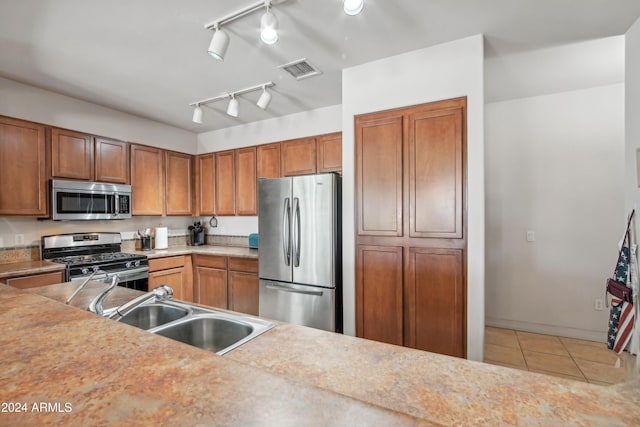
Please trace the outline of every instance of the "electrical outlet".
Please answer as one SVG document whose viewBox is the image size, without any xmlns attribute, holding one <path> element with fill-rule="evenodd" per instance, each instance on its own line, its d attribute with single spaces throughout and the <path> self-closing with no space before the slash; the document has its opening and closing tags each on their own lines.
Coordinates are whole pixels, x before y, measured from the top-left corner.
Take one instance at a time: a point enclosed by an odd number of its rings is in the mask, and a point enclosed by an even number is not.
<svg viewBox="0 0 640 427">
<path fill-rule="evenodd" d="M 535 241 L 535 232 L 530 230 L 526 232 L 526 238 L 527 242 L 531 242 Z"/>
<path fill-rule="evenodd" d="M 603 299 L 595 299 L 594 306 L 594 310 L 599 311 L 605 310 L 604 309 L 604 303 Z"/>
<path fill-rule="evenodd" d="M 24 234 L 16 234 L 14 240 L 15 244 L 18 245 L 23 245 L 24 243 Z"/>
</svg>

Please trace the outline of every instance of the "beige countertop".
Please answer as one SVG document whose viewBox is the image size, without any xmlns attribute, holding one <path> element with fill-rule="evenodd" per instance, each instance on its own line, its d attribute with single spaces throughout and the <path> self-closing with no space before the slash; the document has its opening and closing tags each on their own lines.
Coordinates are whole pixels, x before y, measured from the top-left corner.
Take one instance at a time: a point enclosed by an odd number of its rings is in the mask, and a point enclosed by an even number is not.
<svg viewBox="0 0 640 427">
<path fill-rule="evenodd" d="M 24 262 L 0 264 L 0 279 L 13 276 L 19 276 L 43 273 L 54 271 L 63 271 L 67 267 L 63 264 L 46 261 L 26 261 Z"/>
<path fill-rule="evenodd" d="M 183 425 L 190 424 L 195 412 L 203 424 L 276 424 L 283 421 L 282 411 L 291 411 L 290 425 L 351 425 L 432 423 L 438 425 L 640 426 L 640 380 L 613 387 L 599 386 L 444 356 L 283 323 L 222 357 L 85 313 L 69 314 L 70 308 L 51 301 L 46 304 L 47 314 L 39 317 L 29 312 L 43 301 L 19 291 L 11 291 L 9 304 L 5 291 L 0 297 L 0 327 L 10 332 L 0 336 L 0 343 L 11 343 L 0 348 L 2 371 L 18 377 L 23 390 L 18 395 L 10 380 L 0 380 L 0 391 L 4 400 L 34 398 L 32 381 L 45 381 L 46 387 L 38 387 L 39 393 L 47 392 L 51 399 L 77 401 L 72 414 L 57 414 L 55 420 L 76 422 L 73 417 L 87 411 L 97 417 L 95 423 L 123 420 L 130 423 L 138 405 L 148 422 L 180 420 Z M 31 290 L 63 301 L 74 287 L 67 284 Z M 30 360 L 43 351 L 46 356 L 37 369 L 30 369 Z M 113 386 L 122 375 L 125 395 L 119 398 Z M 262 398 L 259 406 L 247 413 L 248 398 Z M 70 342 L 73 355 L 60 355 L 61 348 L 66 340 Z M 64 362 L 62 366 L 45 362 L 59 358 Z M 160 393 L 153 387 L 169 387 L 168 393 Z M 18 306 L 10 316 L 6 315 L 8 306 Z M 57 384 L 68 374 L 75 380 Z M 105 367 L 92 361 L 92 356 L 104 361 Z M 82 292 L 98 292 L 101 287 L 97 286 Z M 120 303 L 107 299 L 105 306 Z M 48 378 L 47 373 L 66 373 Z M 110 357 L 117 351 L 113 347 L 120 348 L 119 356 Z M 100 332 L 94 337 L 87 329 Z M 93 385 L 94 377 L 101 380 Z"/>
<path fill-rule="evenodd" d="M 123 252 L 145 255 L 150 259 L 179 255 L 199 254 L 241 257 L 258 259 L 258 249 L 251 249 L 247 247 L 210 245 L 194 246 L 183 245 L 185 246 L 171 246 L 167 249 L 161 250 L 142 251 L 140 250 L 128 250 Z"/>
</svg>

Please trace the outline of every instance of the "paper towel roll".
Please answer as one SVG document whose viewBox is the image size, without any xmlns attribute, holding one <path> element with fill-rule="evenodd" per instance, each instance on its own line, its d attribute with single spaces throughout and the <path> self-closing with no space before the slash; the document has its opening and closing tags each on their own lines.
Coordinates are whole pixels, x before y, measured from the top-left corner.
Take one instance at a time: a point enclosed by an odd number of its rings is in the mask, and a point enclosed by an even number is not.
<svg viewBox="0 0 640 427">
<path fill-rule="evenodd" d="M 168 228 L 166 227 L 157 227 L 155 231 L 155 249 L 167 249 L 168 247 Z"/>
</svg>

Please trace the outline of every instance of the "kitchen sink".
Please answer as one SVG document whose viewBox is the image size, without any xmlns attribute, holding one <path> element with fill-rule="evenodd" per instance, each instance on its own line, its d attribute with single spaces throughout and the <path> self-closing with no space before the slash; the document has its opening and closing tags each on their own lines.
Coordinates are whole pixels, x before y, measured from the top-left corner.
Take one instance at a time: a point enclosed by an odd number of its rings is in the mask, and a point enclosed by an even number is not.
<svg viewBox="0 0 640 427">
<path fill-rule="evenodd" d="M 238 313 L 206 308 L 182 302 L 170 301 L 145 303 L 135 308 L 117 321 L 147 330 L 149 332 L 222 355 L 276 326 L 275 323 Z"/>
<path fill-rule="evenodd" d="M 188 309 L 171 305 L 156 303 L 150 303 L 150 304 L 138 306 L 121 318 L 119 321 L 126 324 L 147 330 L 169 323 L 187 316 L 190 312 Z"/>
</svg>

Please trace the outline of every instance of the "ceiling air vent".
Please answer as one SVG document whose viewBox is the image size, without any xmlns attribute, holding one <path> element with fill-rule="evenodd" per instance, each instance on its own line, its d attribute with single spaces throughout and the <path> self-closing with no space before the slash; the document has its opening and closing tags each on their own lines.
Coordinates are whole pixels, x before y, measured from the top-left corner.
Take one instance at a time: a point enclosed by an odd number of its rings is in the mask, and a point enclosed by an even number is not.
<svg viewBox="0 0 640 427">
<path fill-rule="evenodd" d="M 299 80 L 311 77 L 322 73 L 319 70 L 305 58 L 303 58 L 280 66 L 277 68 L 282 68 L 295 78 Z"/>
</svg>

